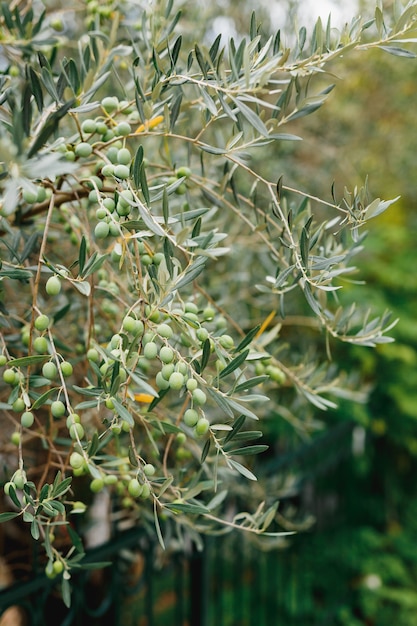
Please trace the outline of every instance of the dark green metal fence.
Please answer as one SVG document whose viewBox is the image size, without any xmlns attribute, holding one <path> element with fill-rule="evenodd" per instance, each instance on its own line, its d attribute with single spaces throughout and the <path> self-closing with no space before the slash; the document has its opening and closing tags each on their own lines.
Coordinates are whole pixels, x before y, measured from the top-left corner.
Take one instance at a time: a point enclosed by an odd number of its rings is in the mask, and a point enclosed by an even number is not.
<svg viewBox="0 0 417 626">
<path fill-rule="evenodd" d="M 113 564 L 104 570 L 85 572 L 73 578 L 72 603 L 70 609 L 65 608 L 59 596 L 59 585 L 42 576 L 14 586 L 0 593 L 0 614 L 11 606 L 20 607 L 20 617 L 12 622 L 13 626 L 251 626 L 323 626 L 335 624 L 338 610 L 346 593 L 345 589 L 323 589 L 321 583 L 323 575 L 320 563 L 320 549 L 311 550 L 306 537 L 301 538 L 289 549 L 264 552 L 238 535 L 211 539 L 202 552 L 171 554 L 160 562 L 161 555 L 156 546 L 149 545 L 138 550 L 141 534 L 131 530 L 110 543 L 88 553 L 88 560 L 109 560 Z"/>
<path fill-rule="evenodd" d="M 10 626 L 272 626 L 333 626 L 338 623 L 337 613 L 350 590 L 337 587 L 337 575 L 328 589 L 322 581 L 329 580 L 329 572 L 322 572 L 322 557 L 331 539 L 331 533 L 301 533 L 292 537 L 290 547 L 265 551 L 241 533 L 206 538 L 203 551 L 163 552 L 139 529 L 131 529 L 115 536 L 109 543 L 89 551 L 85 560 L 92 562 L 110 562 L 111 566 L 98 570 L 83 571 L 72 579 L 72 602 L 69 610 L 64 606 L 59 596 L 59 583 L 46 577 L 34 562 L 34 577 L 0 592 L 0 615 L 10 607 L 19 607 Z M 344 426 L 332 433 L 331 439 L 322 438 L 298 456 L 278 459 L 267 468 L 269 472 L 283 471 L 286 465 L 301 465 L 300 476 L 320 475 L 320 455 L 325 465 L 325 474 L 350 453 L 351 427 Z M 334 464 L 323 451 L 330 447 Z M 334 564 L 335 574 L 338 566 L 337 560 Z"/>
</svg>

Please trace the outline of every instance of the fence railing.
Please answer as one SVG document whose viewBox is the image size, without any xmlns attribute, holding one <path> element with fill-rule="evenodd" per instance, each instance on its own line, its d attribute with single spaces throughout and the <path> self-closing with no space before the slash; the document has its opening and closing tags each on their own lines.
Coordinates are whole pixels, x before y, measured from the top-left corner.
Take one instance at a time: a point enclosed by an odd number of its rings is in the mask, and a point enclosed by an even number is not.
<svg viewBox="0 0 417 626">
<path fill-rule="evenodd" d="M 348 590 L 333 588 L 327 591 L 321 584 L 321 557 L 328 538 L 323 534 L 323 547 L 316 541 L 312 549 L 311 535 L 302 533 L 293 537 L 289 548 L 264 551 L 241 533 L 206 538 L 203 551 L 163 552 L 138 527 L 115 535 L 110 542 L 88 551 L 85 558 L 86 562 L 110 562 L 109 566 L 99 570 L 80 571 L 72 580 L 72 601 L 69 609 L 64 606 L 59 593 L 59 583 L 39 572 L 31 579 L 0 591 L 0 626 L 170 626 L 271 626 L 332 626 L 337 623 L 335 616 Z M 318 468 L 315 458 L 328 443 L 323 439 L 292 461 L 302 462 L 306 475 L 310 474 L 310 462 Z M 332 455 L 340 443 L 338 461 L 348 454 L 351 429 L 344 427 L 333 433 Z"/>
</svg>

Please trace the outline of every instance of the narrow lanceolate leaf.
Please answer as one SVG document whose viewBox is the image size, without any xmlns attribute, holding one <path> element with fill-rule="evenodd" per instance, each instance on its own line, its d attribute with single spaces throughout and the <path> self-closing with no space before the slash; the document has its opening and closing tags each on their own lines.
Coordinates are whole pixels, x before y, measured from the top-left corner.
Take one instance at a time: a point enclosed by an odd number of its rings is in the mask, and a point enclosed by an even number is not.
<svg viewBox="0 0 417 626">
<path fill-rule="evenodd" d="M 219 378 L 223 378 L 225 377 L 234 371 L 243 363 L 244 363 L 249 353 L 249 349 L 248 349 L 243 352 L 237 356 L 220 372 L 219 377 Z"/>
<path fill-rule="evenodd" d="M 157 501 L 155 498 L 154 503 L 154 520 L 155 528 L 157 535 L 159 543 L 162 549 L 165 550 L 165 545 L 160 526 L 159 521 L 157 510 Z"/>
<path fill-rule="evenodd" d="M 200 374 L 204 370 L 208 363 L 210 357 L 211 351 L 211 346 L 210 339 L 206 339 L 203 346 L 203 351 L 200 366 Z"/>
<path fill-rule="evenodd" d="M 140 176 L 143 159 L 143 155 L 144 153 L 142 145 L 139 145 L 135 157 L 132 170 L 133 180 L 136 188 L 140 187 L 141 180 L 141 176 Z"/>
<path fill-rule="evenodd" d="M 238 345 L 235 350 L 235 352 L 241 352 L 241 350 L 251 343 L 254 338 L 257 334 L 260 328 L 260 325 L 257 325 L 257 326 L 247 333 L 247 335 L 242 339 Z"/>
<path fill-rule="evenodd" d="M 175 285 L 175 289 L 179 290 L 183 288 L 195 279 L 203 270 L 207 260 L 208 259 L 204 257 L 200 257 L 191 265 L 187 269 L 184 274 L 178 281 Z"/>
<path fill-rule="evenodd" d="M 233 430 L 230 432 L 228 434 L 225 438 L 224 444 L 225 442 L 225 444 L 235 437 L 241 428 L 242 428 L 246 418 L 245 417 L 244 415 L 240 415 L 235 421 L 233 426 Z"/>
<path fill-rule="evenodd" d="M 228 451 L 229 456 L 230 455 L 237 455 L 242 456 L 255 455 L 263 452 L 265 451 L 270 447 L 267 445 L 251 445 L 253 446 L 249 446 L 236 449 Z"/>
<path fill-rule="evenodd" d="M 205 105 L 209 112 L 215 117 L 218 115 L 217 107 L 214 101 L 204 88 L 200 88 L 200 92 L 203 99 Z"/>
<path fill-rule="evenodd" d="M 49 354 L 45 355 L 35 355 L 13 359 L 8 362 L 8 366 L 15 367 L 19 367 L 32 365 L 42 363 L 45 361 L 50 359 L 50 355 Z"/>
<path fill-rule="evenodd" d="M 179 513 L 186 513 L 199 515 L 200 514 L 206 514 L 210 512 L 206 506 L 189 503 L 168 503 L 163 506 L 168 509 L 172 510 Z"/>
<path fill-rule="evenodd" d="M 197 44 L 195 44 L 195 56 L 199 66 L 202 72 L 204 77 L 207 78 L 207 64 L 205 60 L 202 52 Z"/>
<path fill-rule="evenodd" d="M 54 488 L 51 495 L 56 498 L 63 495 L 65 493 L 69 490 L 71 485 L 72 479 L 72 477 L 67 477 L 69 478 L 64 479 L 61 483 Z"/>
<path fill-rule="evenodd" d="M 42 406 L 43 406 L 50 395 L 56 394 L 59 389 L 59 387 L 54 387 L 49 389 L 42 394 L 38 397 L 36 398 L 35 402 L 32 403 L 32 409 L 34 410 Z"/>
<path fill-rule="evenodd" d="M 0 278 L 5 277 L 18 280 L 27 280 L 32 278 L 32 272 L 27 270 L 19 269 L 13 269 L 15 268 L 9 269 L 5 268 L 0 271 Z"/>
<path fill-rule="evenodd" d="M 318 315 L 320 315 L 321 311 L 318 303 L 314 297 L 311 290 L 310 285 L 306 283 L 304 287 L 304 293 L 307 301 L 310 306 L 314 312 Z"/>
<path fill-rule="evenodd" d="M 384 46 L 380 45 L 382 46 L 377 46 L 381 49 L 392 55 L 396 56 L 400 56 L 410 58 L 415 58 L 417 55 L 413 52 L 407 49 L 395 46 Z"/>
<path fill-rule="evenodd" d="M 0 514 L 0 523 L 5 522 L 6 522 L 19 516 L 21 514 L 17 512 L 5 512 Z"/>
<path fill-rule="evenodd" d="M 31 66 L 29 69 L 29 76 L 31 84 L 32 90 L 33 95 L 39 112 L 42 112 L 44 104 L 43 101 L 43 95 L 40 81 L 38 76 Z"/>
<path fill-rule="evenodd" d="M 84 269 L 86 258 L 86 253 L 87 245 L 86 240 L 84 234 L 81 239 L 79 251 L 79 257 L 78 261 L 79 269 L 79 274 L 82 275 Z"/>
<path fill-rule="evenodd" d="M 182 97 L 182 92 L 179 92 L 175 97 L 173 101 L 172 102 L 170 109 L 170 131 L 173 132 L 173 131 L 181 109 Z"/>
<path fill-rule="evenodd" d="M 257 481 L 257 479 L 255 475 L 247 468 L 238 462 L 232 459 L 228 459 L 228 465 L 232 468 L 239 472 L 241 475 L 250 480 Z"/>
<path fill-rule="evenodd" d="M 43 146 L 58 127 L 60 121 L 67 113 L 73 105 L 75 101 L 73 98 L 72 100 L 67 102 L 48 116 L 44 124 L 38 134 L 35 138 L 28 152 L 28 158 L 29 158 L 36 154 Z"/>
<path fill-rule="evenodd" d="M 114 398 L 113 397 L 113 401 L 114 407 L 121 419 L 127 422 L 130 426 L 134 426 L 134 420 L 132 416 L 129 412 L 124 405 Z"/>
<path fill-rule="evenodd" d="M 305 226 L 302 230 L 300 240 L 300 252 L 304 267 L 307 269 L 308 268 L 309 254 L 308 256 L 309 248 L 309 238 L 307 230 Z"/>
<path fill-rule="evenodd" d="M 174 266 L 172 260 L 172 258 L 174 255 L 171 243 L 168 238 L 164 238 L 163 250 L 166 264 L 168 272 L 170 276 L 170 278 L 172 278 L 174 270 Z"/>
<path fill-rule="evenodd" d="M 258 131 L 261 135 L 265 137 L 269 137 L 269 133 L 267 128 L 264 123 L 256 113 L 248 106 L 238 98 L 232 98 L 234 103 L 237 108 L 254 129 Z"/>
<path fill-rule="evenodd" d="M 207 457 L 208 453 L 210 449 L 211 440 L 209 438 L 205 443 L 203 448 L 201 456 L 200 463 L 203 464 Z"/>
<path fill-rule="evenodd" d="M 142 161 L 139 171 L 140 183 L 142 191 L 143 196 L 147 205 L 149 205 L 150 201 L 149 187 L 148 186 L 145 168 L 143 163 Z"/>
</svg>

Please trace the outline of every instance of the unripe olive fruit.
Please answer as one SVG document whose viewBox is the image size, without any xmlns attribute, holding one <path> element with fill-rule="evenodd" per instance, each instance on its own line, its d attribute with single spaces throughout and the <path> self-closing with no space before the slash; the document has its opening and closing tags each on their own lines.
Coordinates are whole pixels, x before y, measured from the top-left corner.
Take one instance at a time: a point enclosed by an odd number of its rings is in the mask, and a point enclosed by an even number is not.
<svg viewBox="0 0 417 626">
<path fill-rule="evenodd" d="M 29 204 L 33 204 L 37 202 L 38 200 L 38 194 L 36 189 L 24 189 L 22 192 L 22 196 L 25 202 Z"/>
<path fill-rule="evenodd" d="M 46 354 L 48 351 L 48 342 L 46 338 L 47 337 L 40 336 L 42 337 L 36 337 L 33 342 L 33 347 L 35 351 L 39 354 Z"/>
<path fill-rule="evenodd" d="M 12 433 L 10 440 L 13 445 L 18 446 L 19 446 L 21 440 L 21 436 L 19 432 L 17 431 L 16 431 Z"/>
<path fill-rule="evenodd" d="M 88 360 L 94 362 L 98 362 L 100 357 L 98 351 L 94 348 L 90 348 L 87 352 L 87 354 L 86 355 Z"/>
<path fill-rule="evenodd" d="M 110 227 L 108 223 L 103 221 L 101 221 L 96 224 L 94 231 L 94 234 L 96 239 L 104 239 L 108 236 L 110 231 Z"/>
<path fill-rule="evenodd" d="M 224 334 L 217 339 L 222 347 L 226 349 L 230 349 L 234 347 L 234 342 L 233 338 L 230 335 Z"/>
<path fill-rule="evenodd" d="M 179 372 L 173 372 L 170 377 L 169 380 L 169 385 L 171 389 L 175 390 L 179 390 L 183 387 L 184 383 L 184 375 Z"/>
<path fill-rule="evenodd" d="M 114 174 L 114 166 L 111 164 L 107 164 L 103 166 L 102 170 L 101 170 L 104 177 L 112 177 Z"/>
<path fill-rule="evenodd" d="M 286 379 L 286 375 L 285 374 L 278 366 L 268 365 L 265 370 L 266 374 L 270 376 L 271 380 L 278 383 L 278 384 L 282 384 L 284 383 Z"/>
<path fill-rule="evenodd" d="M 124 121 L 125 122 L 120 122 L 115 129 L 116 135 L 126 136 L 130 134 L 132 129 L 131 128 L 130 124 L 128 122 Z"/>
<path fill-rule="evenodd" d="M 24 401 L 23 398 L 19 397 L 13 402 L 12 407 L 14 412 L 21 412 L 25 410 L 26 406 Z"/>
<path fill-rule="evenodd" d="M 170 386 L 169 382 L 163 376 L 161 371 L 156 374 L 155 381 L 158 388 L 158 389 L 163 390 L 168 389 Z"/>
<path fill-rule="evenodd" d="M 89 192 L 88 196 L 88 200 L 93 204 L 98 202 L 99 200 L 99 196 L 98 192 L 94 189 L 93 189 Z"/>
<path fill-rule="evenodd" d="M 184 421 L 185 424 L 190 427 L 194 427 L 197 423 L 199 419 L 199 415 L 197 411 L 191 408 L 186 410 L 183 417 Z"/>
<path fill-rule="evenodd" d="M 7 495 L 9 495 L 11 486 L 12 487 L 15 487 L 14 483 L 12 481 L 6 482 L 4 486 L 4 493 Z"/>
<path fill-rule="evenodd" d="M 184 377 L 188 377 L 189 370 L 189 366 L 185 362 L 181 361 L 176 365 L 176 371 L 180 372 Z"/>
<path fill-rule="evenodd" d="M 74 151 L 76 156 L 86 158 L 92 154 L 93 149 L 91 145 L 92 144 L 90 144 L 86 142 L 79 142 L 81 143 L 77 144 Z"/>
<path fill-rule="evenodd" d="M 63 565 L 62 561 L 56 560 L 53 564 L 53 570 L 56 576 L 62 573 L 64 569 L 64 565 Z"/>
<path fill-rule="evenodd" d="M 71 363 L 67 361 L 62 361 L 60 365 L 62 374 L 63 374 L 64 378 L 70 377 L 72 375 L 73 371 L 73 367 Z"/>
<path fill-rule="evenodd" d="M 44 331 L 48 328 L 50 321 L 49 317 L 45 314 L 41 314 L 35 319 L 34 324 L 35 328 L 40 332 Z"/>
<path fill-rule="evenodd" d="M 8 368 L 4 370 L 3 375 L 3 381 L 8 384 L 15 384 L 17 376 L 16 377 L 16 372 L 13 368 Z"/>
<path fill-rule="evenodd" d="M 154 475 L 156 470 L 153 464 L 148 463 L 144 465 L 143 470 L 145 474 L 145 475 L 149 477 Z"/>
<path fill-rule="evenodd" d="M 81 454 L 77 452 L 73 452 L 70 456 L 69 462 L 72 468 L 76 469 L 81 468 L 84 464 L 84 458 Z"/>
<path fill-rule="evenodd" d="M 118 163 L 124 165 L 129 165 L 132 159 L 132 157 L 129 149 L 127 148 L 120 148 L 118 152 L 117 159 Z"/>
<path fill-rule="evenodd" d="M 21 425 L 26 428 L 30 428 L 33 425 L 34 421 L 34 414 L 30 411 L 24 411 L 21 416 Z"/>
<path fill-rule="evenodd" d="M 142 262 L 146 267 L 152 264 L 153 260 L 151 256 L 147 254 L 143 254 L 142 256 L 141 254 L 141 260 Z"/>
<path fill-rule="evenodd" d="M 56 365 L 51 361 L 49 361 L 44 364 L 42 368 L 42 373 L 44 377 L 50 380 L 56 379 L 58 372 Z"/>
<path fill-rule="evenodd" d="M 206 418 L 202 417 L 198 420 L 198 421 L 195 427 L 195 431 L 198 436 L 202 436 L 206 434 L 208 431 L 210 426 L 209 422 Z"/>
<path fill-rule="evenodd" d="M 192 398 L 195 405 L 201 406 L 205 404 L 206 402 L 206 394 L 200 389 L 198 388 L 192 391 Z"/>
<path fill-rule="evenodd" d="M 114 410 L 115 407 L 113 398 L 111 397 L 109 397 L 105 399 L 105 404 L 107 409 L 108 408 L 110 410 Z"/>
<path fill-rule="evenodd" d="M 193 391 L 197 388 L 198 384 L 196 380 L 192 378 L 191 378 L 186 381 L 186 386 L 189 391 Z"/>
<path fill-rule="evenodd" d="M 95 133 L 97 129 L 97 125 L 95 120 L 93 119 L 87 119 L 82 122 L 81 128 L 84 133 L 90 134 Z"/>
<path fill-rule="evenodd" d="M 124 180 L 128 178 L 130 174 L 130 170 L 128 166 L 123 164 L 119 164 L 114 167 L 114 173 L 115 177 L 120 178 L 118 179 Z"/>
<path fill-rule="evenodd" d="M 81 439 L 83 438 L 85 433 L 84 429 L 82 425 L 78 423 L 73 423 L 69 428 L 69 432 L 71 439 Z"/>
<path fill-rule="evenodd" d="M 7 362 L 7 358 L 4 354 L 0 354 L 0 367 L 5 365 Z"/>
<path fill-rule="evenodd" d="M 196 335 L 198 339 L 202 342 L 203 342 L 209 337 L 209 333 L 206 328 L 198 328 L 196 331 Z"/>
<path fill-rule="evenodd" d="M 50 26 L 55 30 L 59 32 L 62 32 L 64 28 L 64 26 L 63 21 L 59 18 L 55 18 L 50 21 Z"/>
<path fill-rule="evenodd" d="M 108 213 L 107 209 L 103 206 L 104 207 L 100 207 L 96 210 L 96 214 L 95 214 L 97 219 L 102 220 L 108 217 Z"/>
<path fill-rule="evenodd" d="M 23 489 L 24 486 L 27 481 L 25 472 L 24 471 L 19 469 L 15 473 L 12 480 L 17 489 Z"/>
<path fill-rule="evenodd" d="M 103 200 L 103 204 L 106 209 L 110 212 L 113 212 L 115 208 L 115 203 L 114 199 L 109 197 L 105 197 Z"/>
<path fill-rule="evenodd" d="M 216 312 L 212 307 L 208 306 L 203 309 L 203 313 L 202 313 L 204 321 L 211 321 L 214 317 L 216 313 Z"/>
<path fill-rule="evenodd" d="M 86 475 L 88 473 L 88 469 L 86 465 L 86 464 L 82 466 L 82 467 L 73 469 L 73 475 L 77 477 Z"/>
<path fill-rule="evenodd" d="M 187 438 L 185 434 L 186 433 L 179 432 L 181 433 L 177 433 L 176 438 L 177 443 L 180 445 L 184 444 L 185 443 Z"/>
<path fill-rule="evenodd" d="M 173 332 L 172 327 L 165 323 L 162 323 L 157 326 L 156 331 L 159 336 L 164 338 L 169 339 L 173 336 Z"/>
<path fill-rule="evenodd" d="M 175 367 L 173 363 L 168 363 L 170 364 L 165 364 L 161 369 L 161 373 L 165 380 L 169 381 L 170 377 L 174 372 L 175 371 Z"/>
<path fill-rule="evenodd" d="M 143 499 L 147 499 L 150 495 L 151 492 L 149 484 L 145 483 L 142 487 L 142 491 L 140 495 L 141 498 Z"/>
<path fill-rule="evenodd" d="M 105 485 L 113 485 L 117 484 L 118 480 L 118 477 L 114 474 L 109 474 L 104 477 L 104 481 Z"/>
<path fill-rule="evenodd" d="M 126 204 L 121 204 L 119 201 L 116 206 L 116 210 L 117 214 L 121 217 L 125 217 L 129 215 L 131 210 L 131 208 L 130 206 Z"/>
<path fill-rule="evenodd" d="M 112 164 L 114 165 L 118 163 L 117 158 L 118 154 L 118 150 L 115 146 L 111 146 L 107 151 L 107 157 Z"/>
<path fill-rule="evenodd" d="M 46 283 L 45 288 L 47 294 L 50 295 L 57 295 L 60 293 L 61 289 L 61 283 L 60 279 L 56 276 L 54 275 L 49 278 Z"/>
<path fill-rule="evenodd" d="M 124 319 L 123 324 L 123 328 L 128 332 L 134 333 L 135 334 L 139 334 L 143 333 L 144 329 L 144 325 L 142 321 L 134 318 L 130 316 L 126 316 Z"/>
<path fill-rule="evenodd" d="M 132 478 L 129 482 L 128 485 L 128 490 L 129 494 L 133 497 L 137 497 L 141 495 L 143 487 L 136 478 Z"/>
<path fill-rule="evenodd" d="M 101 491 L 103 489 L 104 485 L 104 480 L 101 478 L 95 478 L 91 481 L 90 485 L 90 489 L 93 493 L 97 493 Z"/>
<path fill-rule="evenodd" d="M 72 512 L 81 513 L 85 512 L 87 506 L 84 502 L 80 501 L 76 501 L 72 503 Z"/>
<path fill-rule="evenodd" d="M 197 314 L 198 312 L 198 307 L 195 303 L 190 301 L 191 302 L 186 302 L 184 306 L 184 309 L 186 313 L 190 313 Z"/>
<path fill-rule="evenodd" d="M 56 577 L 56 574 L 54 570 L 53 563 L 52 561 L 48 561 L 48 563 L 45 568 L 45 575 L 50 579 L 52 579 Z"/>
<path fill-rule="evenodd" d="M 63 402 L 58 400 L 56 400 L 52 402 L 51 407 L 51 412 L 53 416 L 57 418 L 65 416 L 66 408 Z"/>
<path fill-rule="evenodd" d="M 175 194 L 178 195 L 183 195 L 186 193 L 187 189 L 185 183 L 181 183 L 175 190 Z"/>
<path fill-rule="evenodd" d="M 75 423 L 80 423 L 81 420 L 79 415 L 75 413 L 70 413 L 67 418 L 66 421 L 67 428 L 70 428 L 71 425 Z"/>
<path fill-rule="evenodd" d="M 226 327 L 227 325 L 227 321 L 222 315 L 216 317 L 215 322 L 216 328 L 220 330 L 221 329 Z"/>
<path fill-rule="evenodd" d="M 165 363 L 171 363 L 174 359 L 174 353 L 172 349 L 168 346 L 162 346 L 159 352 L 159 356 L 162 362 Z"/>
<path fill-rule="evenodd" d="M 176 172 L 176 174 L 177 178 L 181 178 L 184 177 L 188 178 L 191 176 L 192 172 L 190 168 L 189 167 L 181 166 Z"/>
<path fill-rule="evenodd" d="M 118 98 L 116 97 L 109 97 L 109 96 L 102 99 L 101 104 L 102 107 L 106 112 L 110 113 L 114 111 L 118 108 L 119 104 Z"/>
<path fill-rule="evenodd" d="M 157 356 L 158 350 L 157 345 L 156 343 L 151 341 L 144 346 L 143 351 L 144 356 L 148 359 L 153 359 Z"/>
</svg>

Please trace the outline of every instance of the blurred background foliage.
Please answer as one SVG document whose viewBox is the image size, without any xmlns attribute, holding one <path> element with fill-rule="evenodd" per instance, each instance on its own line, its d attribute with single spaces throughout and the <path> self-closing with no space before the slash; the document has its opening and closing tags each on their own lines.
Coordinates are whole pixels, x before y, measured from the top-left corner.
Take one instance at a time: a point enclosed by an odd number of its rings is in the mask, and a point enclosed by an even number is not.
<svg viewBox="0 0 417 626">
<path fill-rule="evenodd" d="M 297 122 L 302 128 L 303 142 L 286 142 L 280 151 L 268 156 L 264 150 L 257 157 L 264 162 L 268 161 L 289 187 L 300 188 L 313 195 L 321 195 L 326 187 L 331 201 L 331 186 L 334 181 L 337 198 L 343 195 L 342 184 L 362 186 L 367 175 L 372 196 L 385 199 L 402 196 L 387 212 L 372 222 L 368 235 L 366 250 L 360 257 L 356 279 L 367 281 L 367 289 L 363 291 L 352 283 L 346 290 L 348 297 L 360 302 L 365 295 L 364 306 L 373 305 L 380 311 L 389 308 L 400 321 L 392 332 L 396 343 L 380 346 L 374 350 L 351 347 L 344 344 L 333 346 L 335 359 L 350 373 L 355 372 L 369 383 L 370 392 L 367 404 L 357 405 L 341 402 L 337 410 L 314 415 L 330 429 L 341 421 L 354 419 L 358 426 L 354 430 L 355 452 L 336 469 L 316 480 L 309 500 L 316 518 L 315 530 L 300 539 L 292 548 L 302 560 L 307 550 L 312 571 L 310 576 L 311 616 L 336 600 L 339 604 L 334 623 L 352 626 L 367 624 L 410 626 L 415 620 L 417 604 L 417 550 L 415 540 L 417 525 L 417 276 L 415 269 L 417 258 L 417 204 L 415 190 L 416 142 L 415 122 L 417 63 L 415 59 L 399 59 L 383 52 L 374 50 L 365 54 L 357 53 L 335 68 L 336 89 L 322 108 L 313 115 L 294 123 L 288 131 L 297 134 Z M 275 449 L 282 452 L 301 445 L 298 436 L 280 420 L 271 420 L 271 428 L 278 439 Z M 248 20 L 240 2 L 238 10 L 232 3 L 222 2 L 211 8 L 217 19 L 223 13 L 238 32 Z M 303 3 L 289 3 L 288 20 L 298 13 L 302 25 Z M 307 598 L 300 608 L 300 623 L 307 623 Z M 263 27 L 268 30 L 268 17 L 265 9 Z M 247 13 L 254 7 L 247 1 Z M 302 332 L 311 333 L 315 329 L 305 328 Z M 366 15 L 366 1 L 361 8 Z"/>
</svg>

